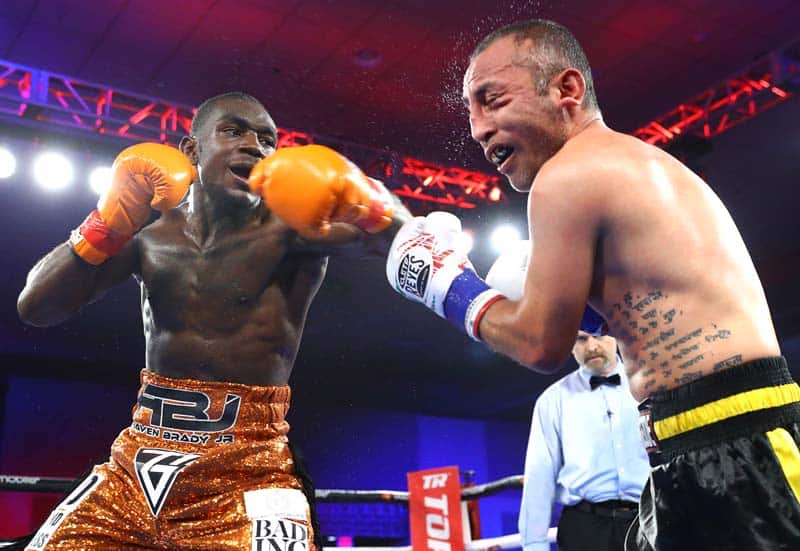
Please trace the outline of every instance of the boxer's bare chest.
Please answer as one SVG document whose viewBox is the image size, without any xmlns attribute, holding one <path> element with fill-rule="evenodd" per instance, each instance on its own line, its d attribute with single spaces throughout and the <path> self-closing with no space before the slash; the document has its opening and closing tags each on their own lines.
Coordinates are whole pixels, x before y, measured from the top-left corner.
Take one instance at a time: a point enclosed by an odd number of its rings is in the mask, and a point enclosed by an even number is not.
<svg viewBox="0 0 800 551">
<path fill-rule="evenodd" d="M 191 325 L 210 323 L 216 326 L 234 326 L 245 321 L 257 311 L 270 311 L 281 318 L 286 312 L 286 297 L 283 291 L 295 270 L 294 261 L 288 253 L 287 232 L 285 226 L 267 221 L 216 233 L 201 242 L 184 223 L 166 224 L 149 234 L 142 244 L 141 276 L 143 287 L 143 299 L 157 322 L 165 323 L 191 320 Z"/>
</svg>

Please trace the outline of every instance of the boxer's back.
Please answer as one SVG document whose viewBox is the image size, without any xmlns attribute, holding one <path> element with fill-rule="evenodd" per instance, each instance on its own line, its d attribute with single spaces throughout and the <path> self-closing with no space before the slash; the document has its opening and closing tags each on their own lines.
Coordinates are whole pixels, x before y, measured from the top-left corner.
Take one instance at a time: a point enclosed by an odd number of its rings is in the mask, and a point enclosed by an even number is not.
<svg viewBox="0 0 800 551">
<path fill-rule="evenodd" d="M 657 389 L 672 388 L 708 374 L 751 359 L 780 354 L 762 286 L 740 234 L 722 202 L 700 178 L 667 153 L 626 135 L 601 128 L 588 130 L 569 142 L 553 161 L 569 163 L 572 158 L 581 159 L 597 193 L 601 226 L 591 300 L 602 307 L 613 335 L 619 339 L 634 395 L 641 399 Z"/>
</svg>

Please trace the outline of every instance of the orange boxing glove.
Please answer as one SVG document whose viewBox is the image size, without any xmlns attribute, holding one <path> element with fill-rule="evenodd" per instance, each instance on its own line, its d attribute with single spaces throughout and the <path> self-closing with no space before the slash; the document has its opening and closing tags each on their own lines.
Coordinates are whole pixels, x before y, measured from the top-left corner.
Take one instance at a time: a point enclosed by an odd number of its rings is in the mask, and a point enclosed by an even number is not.
<svg viewBox="0 0 800 551">
<path fill-rule="evenodd" d="M 330 148 L 318 144 L 280 149 L 267 158 L 263 159 L 252 169 L 249 179 L 250 191 L 264 198 L 266 206 L 301 235 L 308 238 L 324 237 L 330 230 L 331 223 L 342 222 L 353 224 L 369 233 L 377 233 L 387 228 L 392 223 L 392 196 L 381 183 L 368 177 L 356 166 L 346 158 Z"/>
<path fill-rule="evenodd" d="M 110 186 L 99 198 L 97 207 L 71 235 L 70 243 L 75 253 L 90 264 L 98 265 L 118 252 L 149 219 L 151 207 L 163 212 L 179 204 L 196 176 L 195 170 L 188 158 L 179 150 L 169 146 L 153 143 L 142 143 L 127 148 L 118 155 L 112 167 L 112 181 Z"/>
</svg>

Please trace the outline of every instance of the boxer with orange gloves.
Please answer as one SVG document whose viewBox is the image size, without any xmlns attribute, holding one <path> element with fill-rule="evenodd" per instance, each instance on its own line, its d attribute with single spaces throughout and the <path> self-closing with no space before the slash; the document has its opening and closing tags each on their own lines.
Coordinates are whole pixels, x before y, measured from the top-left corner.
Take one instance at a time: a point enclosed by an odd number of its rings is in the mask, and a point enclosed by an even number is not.
<svg viewBox="0 0 800 551">
<path fill-rule="evenodd" d="M 143 143 L 124 151 L 115 163 L 113 185 L 69 241 L 56 247 L 32 269 L 17 304 L 21 319 L 34 325 L 48 326 L 64 320 L 133 274 L 141 286 L 147 369 L 142 370 L 140 391 L 132 422 L 114 441 L 109 462 L 99 466 L 56 508 L 27 546 L 29 550 L 115 550 L 156 547 L 180 550 L 313 549 L 320 544 L 313 520 L 313 486 L 288 445 L 289 380 L 310 305 L 325 275 L 328 254 L 385 255 L 393 235 L 391 229 L 411 217 L 399 201 L 336 153 L 317 146 L 275 152 L 277 133 L 273 120 L 257 99 L 238 92 L 210 98 L 198 108 L 190 132 L 178 149 Z M 148 225 L 151 207 L 161 211 L 160 218 Z"/>
<path fill-rule="evenodd" d="M 186 157 L 179 150 L 161 144 L 143 143 L 129 147 L 118 155 L 112 167 L 112 179 L 110 187 L 101 194 L 97 207 L 73 233 L 70 240 L 73 251 L 90 264 L 97 265 L 116 254 L 149 219 L 151 207 L 162 212 L 166 211 L 178 205 L 188 191 L 189 186 L 196 176 L 194 168 Z"/>
<path fill-rule="evenodd" d="M 339 222 L 353 224 L 368 233 L 377 233 L 387 229 L 393 221 L 393 206 L 398 201 L 381 183 L 367 176 L 356 166 L 346 158 L 330 148 L 320 145 L 308 145 L 282 149 L 257 164 L 251 173 L 249 180 L 251 191 L 262 196 L 269 208 L 305 237 L 318 238 L 328 235 L 332 223 Z"/>
</svg>

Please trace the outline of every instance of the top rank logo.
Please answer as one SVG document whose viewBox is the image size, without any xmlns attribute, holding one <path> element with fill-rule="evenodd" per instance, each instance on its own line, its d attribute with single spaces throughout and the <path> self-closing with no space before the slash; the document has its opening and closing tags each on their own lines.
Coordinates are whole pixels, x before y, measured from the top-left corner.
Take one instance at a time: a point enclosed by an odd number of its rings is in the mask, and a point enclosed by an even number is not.
<svg viewBox="0 0 800 551">
<path fill-rule="evenodd" d="M 437 474 L 423 475 L 423 488 L 426 489 L 441 488 L 445 488 L 448 478 L 448 473 L 435 473 Z"/>
<path fill-rule="evenodd" d="M 416 248 L 407 252 L 400 262 L 398 270 L 398 282 L 400 287 L 407 292 L 423 298 L 427 287 L 430 274 L 431 266 L 430 255 L 428 250 L 423 248 Z"/>
</svg>

